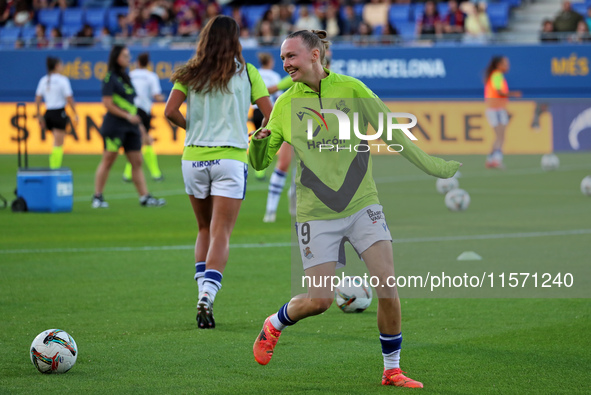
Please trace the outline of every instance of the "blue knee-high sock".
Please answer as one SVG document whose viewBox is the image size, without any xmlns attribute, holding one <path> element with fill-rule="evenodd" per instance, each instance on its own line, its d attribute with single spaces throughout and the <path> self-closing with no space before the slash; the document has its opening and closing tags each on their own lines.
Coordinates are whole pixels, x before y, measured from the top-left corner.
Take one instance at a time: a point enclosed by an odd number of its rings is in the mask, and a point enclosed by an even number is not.
<svg viewBox="0 0 591 395">
<path fill-rule="evenodd" d="M 278 169 L 275 169 L 270 179 L 266 209 L 267 212 L 275 212 L 277 209 L 281 194 L 284 188 L 285 183 L 286 179 L 286 173 Z"/>
<path fill-rule="evenodd" d="M 284 329 L 288 326 L 294 325 L 297 321 L 291 320 L 287 313 L 287 309 L 289 302 L 281 307 L 278 312 L 271 317 L 271 323 L 276 329 L 280 331 Z"/>
<path fill-rule="evenodd" d="M 222 287 L 221 281 L 223 276 L 220 272 L 214 269 L 207 269 L 204 274 L 203 293 L 207 293 L 212 301 L 214 300 L 217 293 Z"/>
<path fill-rule="evenodd" d="M 195 265 L 196 272 L 194 278 L 197 282 L 198 283 L 199 295 L 201 296 L 203 288 L 205 269 L 206 264 L 205 261 L 201 261 L 203 262 L 196 262 Z"/>
<path fill-rule="evenodd" d="M 391 335 L 380 333 L 380 340 L 382 348 L 382 353 L 384 360 L 384 366 L 385 370 L 387 370 L 395 368 L 399 368 L 400 353 L 402 340 L 402 336 L 401 333 L 395 335 Z"/>
</svg>

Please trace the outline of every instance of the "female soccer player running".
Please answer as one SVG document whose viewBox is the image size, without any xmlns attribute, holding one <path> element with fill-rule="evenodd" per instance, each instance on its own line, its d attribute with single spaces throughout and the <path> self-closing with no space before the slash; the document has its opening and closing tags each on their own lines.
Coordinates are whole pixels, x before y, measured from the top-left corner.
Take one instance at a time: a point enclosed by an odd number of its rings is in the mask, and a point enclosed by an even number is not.
<svg viewBox="0 0 591 395">
<path fill-rule="evenodd" d="M 233 19 L 225 16 L 217 16 L 210 20 L 200 33 L 196 54 L 183 66 L 174 73 L 171 79 L 174 85 L 165 108 L 165 115 L 172 123 L 186 130 L 185 146 L 182 158 L 182 169 L 186 192 L 189 197 L 198 225 L 198 233 L 195 246 L 195 279 L 198 283 L 199 293 L 197 320 L 199 329 L 215 328 L 212 306 L 217 293 L 221 287 L 222 276 L 229 257 L 229 241 L 246 190 L 248 137 L 247 122 L 249 105 L 256 103 L 265 116 L 264 125 L 269 118 L 272 107 L 266 87 L 259 73 L 253 65 L 245 63 L 239 38 L 239 27 Z M 180 111 L 180 106 L 187 98 L 187 118 Z"/>
<path fill-rule="evenodd" d="M 487 108 L 486 113 L 487 118 L 495 133 L 495 141 L 494 141 L 491 154 L 487 158 L 485 165 L 488 168 L 504 168 L 503 161 L 503 154 L 502 150 L 505 138 L 505 131 L 510 118 L 506 109 L 509 97 L 519 98 L 523 95 L 518 91 L 509 91 L 508 85 L 503 75 L 508 72 L 510 67 L 508 58 L 503 56 L 495 56 L 490 61 L 485 72 L 485 89 L 484 94 Z"/>
<path fill-rule="evenodd" d="M 276 152 L 284 141 L 293 145 L 296 154 L 297 172 L 296 178 L 297 206 L 296 226 L 305 275 L 312 279 L 307 293 L 296 296 L 265 320 L 263 327 L 253 346 L 255 360 L 264 366 L 271 360 L 274 348 L 283 329 L 305 318 L 322 313 L 330 307 L 335 296 L 329 285 L 317 286 L 325 276 L 334 276 L 337 263 L 344 264 L 344 257 L 339 253 L 345 240 L 349 240 L 366 264 L 370 274 L 378 278 L 381 284 L 387 284 L 387 278 L 394 275 L 393 254 L 390 234 L 378 200 L 376 187 L 372 176 L 371 157 L 365 150 L 320 151 L 314 141 L 306 140 L 306 119 L 297 123 L 303 112 L 299 105 L 306 98 L 306 112 L 318 112 L 322 109 L 335 109 L 329 106 L 334 103 L 352 119 L 356 102 L 363 116 L 378 130 L 378 113 L 388 114 L 388 108 L 360 80 L 332 72 L 322 66 L 327 44 L 325 32 L 298 31 L 289 35 L 282 44 L 281 53 L 285 70 L 296 84 L 276 101 L 268 126 L 255 134 L 250 144 L 249 161 L 256 170 L 268 166 Z M 405 376 L 399 366 L 400 351 L 402 339 L 400 301 L 395 287 L 376 287 L 379 298 L 377 320 L 384 363 L 382 384 L 406 387 L 422 387 L 421 383 Z M 387 143 L 403 145 L 401 154 L 425 173 L 443 178 L 451 177 L 458 170 L 460 163 L 429 156 L 412 143 L 400 130 L 395 130 Z M 328 128 L 319 127 L 316 140 L 333 139 L 334 131 L 339 129 L 334 115 L 325 115 Z M 367 144 L 365 140 L 353 137 L 350 143 Z M 302 128 L 292 129 L 292 124 Z"/>
<path fill-rule="evenodd" d="M 69 104 L 74 113 L 76 122 L 78 117 L 77 117 L 71 85 L 69 79 L 61 74 L 62 68 L 62 63 L 60 59 L 53 57 L 48 57 L 46 61 L 47 69 L 47 74 L 39 81 L 36 92 L 36 104 L 37 112 L 36 117 L 39 121 L 41 128 L 46 128 L 52 132 L 54 137 L 54 145 L 49 158 L 50 169 L 55 169 L 60 168 L 62 164 L 63 154 L 63 146 L 68 118 L 65 109 L 66 103 Z M 46 113 L 41 117 L 40 106 L 43 99 L 46 107 Z"/>
</svg>

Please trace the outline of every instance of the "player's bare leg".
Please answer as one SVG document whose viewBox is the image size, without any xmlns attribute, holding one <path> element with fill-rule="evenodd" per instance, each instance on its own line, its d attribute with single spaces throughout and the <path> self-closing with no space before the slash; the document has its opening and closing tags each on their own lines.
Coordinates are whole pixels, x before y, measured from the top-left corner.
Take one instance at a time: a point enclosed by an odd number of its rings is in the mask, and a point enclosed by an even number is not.
<svg viewBox="0 0 591 395">
<path fill-rule="evenodd" d="M 198 235 L 196 243 L 196 259 L 205 260 L 205 271 L 199 299 L 197 320 L 200 328 L 206 329 L 215 327 L 212 308 L 215 297 L 221 286 L 222 275 L 229 257 L 229 240 L 237 219 L 242 200 L 219 196 L 212 196 L 208 199 L 200 199 L 190 198 L 199 226 L 199 231 L 207 229 L 201 240 Z"/>
<path fill-rule="evenodd" d="M 279 337 L 282 331 L 286 326 L 291 325 L 304 318 L 320 314 L 327 310 L 331 305 L 334 299 L 334 292 L 332 288 L 330 278 L 335 275 L 336 262 L 328 262 L 305 270 L 305 276 L 310 279 L 310 286 L 307 293 L 298 295 L 293 298 L 280 309 L 279 312 L 268 317 L 265 321 L 262 329 L 253 346 L 253 351 L 255 359 L 259 364 L 264 365 L 268 364 L 272 356 Z M 325 284 L 325 279 L 329 279 Z"/>
<path fill-rule="evenodd" d="M 498 168 L 503 169 L 503 163 L 502 148 L 504 144 L 505 139 L 505 135 L 506 125 L 499 124 L 493 128 L 495 133 L 495 140 L 493 144 L 492 151 L 491 155 L 487 158 L 486 167 L 491 168 Z"/>
</svg>

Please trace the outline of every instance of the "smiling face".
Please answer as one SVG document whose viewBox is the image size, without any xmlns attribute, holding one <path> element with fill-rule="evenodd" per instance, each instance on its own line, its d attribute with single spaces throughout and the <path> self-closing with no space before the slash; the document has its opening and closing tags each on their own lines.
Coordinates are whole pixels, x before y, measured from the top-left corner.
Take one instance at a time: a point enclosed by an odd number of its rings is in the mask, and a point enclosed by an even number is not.
<svg viewBox="0 0 591 395">
<path fill-rule="evenodd" d="M 315 72 L 314 67 L 319 61 L 320 53 L 318 49 L 314 48 L 310 51 L 299 37 L 294 37 L 284 41 L 281 48 L 281 58 L 283 61 L 283 68 L 290 76 L 294 82 L 301 82 L 305 83 L 312 80 Z"/>
</svg>

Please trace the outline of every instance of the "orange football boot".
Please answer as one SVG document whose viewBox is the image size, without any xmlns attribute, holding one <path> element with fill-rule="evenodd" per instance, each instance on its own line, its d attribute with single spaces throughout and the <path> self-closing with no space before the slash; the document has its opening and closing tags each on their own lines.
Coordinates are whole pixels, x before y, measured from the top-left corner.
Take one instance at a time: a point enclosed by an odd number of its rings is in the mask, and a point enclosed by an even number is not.
<svg viewBox="0 0 591 395">
<path fill-rule="evenodd" d="M 382 385 L 389 385 L 401 387 L 414 388 L 423 388 L 423 384 L 417 381 L 411 379 L 405 376 L 403 371 L 399 368 L 393 368 L 395 369 L 384 370 L 382 380 Z"/>
<path fill-rule="evenodd" d="M 259 364 L 264 365 L 268 364 L 273 354 L 273 351 L 282 332 L 275 328 L 270 321 L 270 315 L 265 321 L 262 329 L 253 346 L 253 351 L 255 359 Z"/>
</svg>

